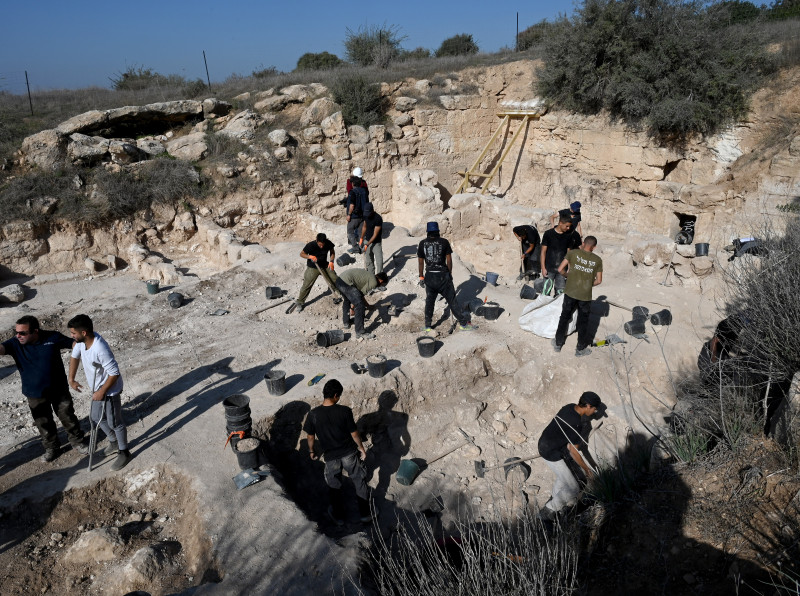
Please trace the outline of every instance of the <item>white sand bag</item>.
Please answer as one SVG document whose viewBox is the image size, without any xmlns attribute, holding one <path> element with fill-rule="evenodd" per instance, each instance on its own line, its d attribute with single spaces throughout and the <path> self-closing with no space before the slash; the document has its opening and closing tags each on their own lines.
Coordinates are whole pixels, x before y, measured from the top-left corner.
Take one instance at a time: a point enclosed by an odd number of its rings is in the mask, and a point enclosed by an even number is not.
<svg viewBox="0 0 800 596">
<path fill-rule="evenodd" d="M 541 337 L 551 339 L 555 337 L 563 305 L 563 293 L 555 297 L 541 295 L 525 306 L 518 320 L 521 329 L 531 332 Z M 567 328 L 567 336 L 576 330 L 578 313 L 576 309 Z"/>
</svg>

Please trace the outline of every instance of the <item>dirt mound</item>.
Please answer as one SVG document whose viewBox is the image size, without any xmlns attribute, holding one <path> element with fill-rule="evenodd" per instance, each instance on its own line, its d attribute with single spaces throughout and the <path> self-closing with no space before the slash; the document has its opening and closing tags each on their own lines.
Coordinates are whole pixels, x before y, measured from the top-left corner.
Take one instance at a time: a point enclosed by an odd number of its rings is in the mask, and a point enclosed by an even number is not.
<svg viewBox="0 0 800 596">
<path fill-rule="evenodd" d="M 163 466 L 133 474 L 105 479 L 92 486 L 68 490 L 44 501 L 27 502 L 11 511 L 2 511 L 4 551 L 0 555 L 0 564 L 4 569 L 3 594 L 120 594 L 141 589 L 154 595 L 172 593 L 220 579 L 220 573 L 211 554 L 211 541 L 206 534 L 195 496 L 187 478 Z"/>
</svg>

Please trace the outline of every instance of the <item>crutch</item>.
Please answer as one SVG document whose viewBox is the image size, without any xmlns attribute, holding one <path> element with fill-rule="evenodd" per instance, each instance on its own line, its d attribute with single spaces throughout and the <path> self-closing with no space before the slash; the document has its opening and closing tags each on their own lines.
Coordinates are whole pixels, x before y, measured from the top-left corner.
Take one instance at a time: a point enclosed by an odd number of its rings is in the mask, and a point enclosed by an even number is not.
<svg viewBox="0 0 800 596">
<path fill-rule="evenodd" d="M 96 446 L 97 438 L 97 434 L 99 427 L 99 421 L 93 425 L 92 410 L 93 401 L 92 397 L 95 390 L 95 386 L 97 370 L 97 363 L 93 363 L 92 368 L 93 370 L 92 381 L 90 389 L 90 408 L 89 412 L 90 430 L 89 455 L 88 472 L 92 472 L 93 456 Z M 102 408 L 101 416 L 105 414 L 105 399 L 101 402 Z"/>
</svg>

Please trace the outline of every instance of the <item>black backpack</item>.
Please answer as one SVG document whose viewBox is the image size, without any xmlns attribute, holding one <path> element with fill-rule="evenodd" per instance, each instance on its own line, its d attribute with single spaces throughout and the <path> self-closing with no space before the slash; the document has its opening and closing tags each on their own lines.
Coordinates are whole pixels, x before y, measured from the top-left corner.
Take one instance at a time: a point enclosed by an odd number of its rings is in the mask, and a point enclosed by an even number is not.
<svg viewBox="0 0 800 596">
<path fill-rule="evenodd" d="M 352 189 L 348 197 L 348 209 L 351 204 L 354 206 L 351 216 L 359 218 L 363 216 L 364 207 L 369 201 L 367 190 L 364 187 L 358 186 Z"/>
</svg>

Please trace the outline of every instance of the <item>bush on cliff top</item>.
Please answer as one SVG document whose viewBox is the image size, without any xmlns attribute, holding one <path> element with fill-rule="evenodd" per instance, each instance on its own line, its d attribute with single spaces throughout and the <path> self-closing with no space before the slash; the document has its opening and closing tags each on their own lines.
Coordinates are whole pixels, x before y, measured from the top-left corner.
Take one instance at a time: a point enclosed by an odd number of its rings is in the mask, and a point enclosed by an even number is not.
<svg viewBox="0 0 800 596">
<path fill-rule="evenodd" d="M 585 0 L 570 19 L 562 19 L 561 35 L 546 38 L 545 65 L 539 72 L 539 92 L 560 107 L 583 113 L 595 113 L 604 110 L 634 126 L 645 126 L 655 135 L 680 139 L 692 133 L 712 133 L 728 122 L 746 115 L 750 95 L 760 82 L 762 75 L 774 69 L 772 62 L 752 27 L 731 28 L 720 16 L 721 6 L 706 7 L 700 3 L 677 0 Z"/>
</svg>

